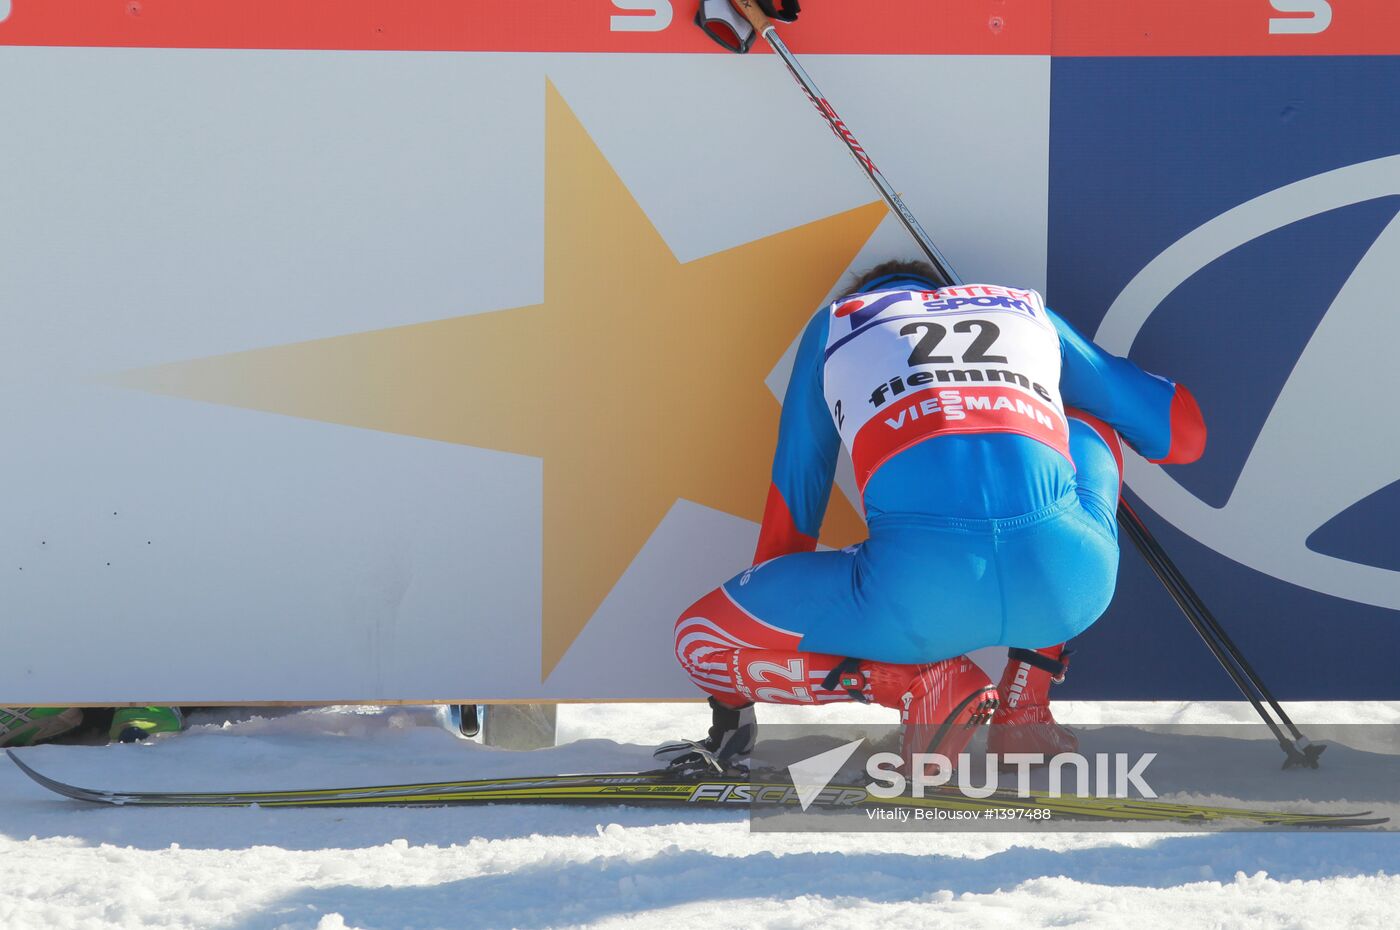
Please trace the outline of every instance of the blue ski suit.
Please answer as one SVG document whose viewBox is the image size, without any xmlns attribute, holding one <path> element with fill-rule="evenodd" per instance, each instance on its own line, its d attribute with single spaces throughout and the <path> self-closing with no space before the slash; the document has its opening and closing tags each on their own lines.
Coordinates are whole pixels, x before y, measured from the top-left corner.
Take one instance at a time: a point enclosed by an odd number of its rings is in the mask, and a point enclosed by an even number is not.
<svg viewBox="0 0 1400 930">
<path fill-rule="evenodd" d="M 879 281 L 880 289 L 834 302 L 815 313 L 802 336 L 785 397 L 770 491 L 754 567 L 728 581 L 723 589 L 742 610 L 763 623 L 801 636 L 801 650 L 898 663 L 929 663 L 995 644 L 1035 649 L 1063 642 L 1091 625 L 1109 606 L 1119 565 L 1115 515 L 1122 470 L 1119 436 L 1151 462 L 1193 462 L 1204 448 L 1206 430 L 1197 404 L 1187 389 L 1100 349 L 1046 307 L 1037 292 L 988 284 L 935 288 L 917 278 Z M 851 453 L 869 532 L 868 540 L 841 551 L 814 551 L 842 444 Z"/>
</svg>

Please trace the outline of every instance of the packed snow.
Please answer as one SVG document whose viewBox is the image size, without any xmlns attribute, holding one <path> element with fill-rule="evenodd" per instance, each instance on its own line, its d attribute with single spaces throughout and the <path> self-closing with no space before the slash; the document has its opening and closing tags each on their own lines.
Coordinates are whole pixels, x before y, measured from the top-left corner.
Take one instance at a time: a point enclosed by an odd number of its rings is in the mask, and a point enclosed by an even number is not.
<svg viewBox="0 0 1400 930">
<path fill-rule="evenodd" d="M 376 809 L 152 809 L 91 807 L 50 795 L 7 763 L 0 767 L 0 928 L 7 930 L 93 930 L 113 928 L 217 928 L 221 930 L 429 930 L 518 927 L 977 928 L 1391 927 L 1400 895 L 1400 833 L 1384 832 L 1162 834 L 1108 833 L 750 834 L 743 811 L 519 807 Z M 701 735 L 709 721 L 703 704 L 564 705 L 559 714 L 559 747 L 531 752 L 498 751 L 453 736 L 436 708 L 225 709 L 196 713 L 187 732 L 132 746 L 42 746 L 25 751 L 25 759 L 46 773 L 83 786 L 132 790 L 293 788 L 649 767 L 651 746 L 679 735 Z M 1083 723 L 1248 721 L 1248 704 L 1066 705 L 1061 716 Z M 846 722 L 881 720 L 890 712 L 866 707 L 822 708 L 820 720 Z M 1400 705 L 1348 706 L 1345 718 L 1400 724 Z M 1298 705 L 1299 722 L 1335 722 L 1336 707 Z M 763 721 L 808 722 L 802 709 L 764 708 Z"/>
</svg>

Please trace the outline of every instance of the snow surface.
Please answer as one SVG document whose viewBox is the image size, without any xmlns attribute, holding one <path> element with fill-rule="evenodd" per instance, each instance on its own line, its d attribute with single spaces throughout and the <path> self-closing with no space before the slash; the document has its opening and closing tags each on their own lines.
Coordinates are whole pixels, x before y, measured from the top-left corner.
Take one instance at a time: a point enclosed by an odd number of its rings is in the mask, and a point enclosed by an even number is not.
<svg viewBox="0 0 1400 930">
<path fill-rule="evenodd" d="M 0 774 L 0 930 L 93 930 L 111 928 L 217 928 L 221 930 L 443 930 L 447 928 L 811 928 L 1157 928 L 1393 927 L 1400 897 L 1400 834 L 1389 832 L 1158 834 L 1116 833 L 750 834 L 742 812 L 522 807 L 391 809 L 116 809 L 85 806 L 50 795 L 5 763 Z M 566 705 L 560 709 L 560 747 L 529 753 L 493 750 L 449 735 L 436 708 L 327 708 L 283 711 L 236 709 L 196 714 L 187 733 L 135 746 L 41 746 L 24 757 L 49 775 L 89 787 L 135 789 L 285 788 L 645 767 L 651 745 L 679 735 L 702 734 L 708 722 L 704 705 Z M 1065 704 L 1061 716 L 1080 723 L 1249 721 L 1245 704 Z M 1300 723 L 1348 720 L 1400 723 L 1400 704 L 1364 706 L 1290 705 Z M 880 722 L 889 711 L 845 705 L 819 710 L 763 708 L 765 722 Z"/>
</svg>

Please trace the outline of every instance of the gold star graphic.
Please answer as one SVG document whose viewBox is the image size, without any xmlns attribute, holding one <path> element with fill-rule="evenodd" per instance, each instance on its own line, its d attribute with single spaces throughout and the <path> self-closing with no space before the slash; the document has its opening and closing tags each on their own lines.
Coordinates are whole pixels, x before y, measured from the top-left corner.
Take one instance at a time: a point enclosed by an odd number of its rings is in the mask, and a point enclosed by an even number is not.
<svg viewBox="0 0 1400 930">
<path fill-rule="evenodd" d="M 115 381 L 127 388 L 543 458 L 542 680 L 547 678 L 675 501 L 682 498 L 757 522 L 762 516 L 780 410 L 764 378 L 885 215 L 882 204 L 871 204 L 685 263 L 678 261 L 552 84 L 546 90 L 544 303 L 164 365 L 120 374 Z M 834 492 L 822 541 L 843 546 L 864 536 L 860 519 L 843 495 Z M 739 179 L 751 173 L 735 165 Z"/>
</svg>

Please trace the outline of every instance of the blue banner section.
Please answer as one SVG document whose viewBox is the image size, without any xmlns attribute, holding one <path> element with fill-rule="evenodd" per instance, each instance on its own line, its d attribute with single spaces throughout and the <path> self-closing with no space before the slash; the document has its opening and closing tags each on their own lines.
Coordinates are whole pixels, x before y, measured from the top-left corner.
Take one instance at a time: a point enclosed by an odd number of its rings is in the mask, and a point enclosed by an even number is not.
<svg viewBox="0 0 1400 930">
<path fill-rule="evenodd" d="M 1376 284 L 1400 269 L 1400 157 L 1400 98 L 1400 57 L 1057 59 L 1052 68 L 1048 303 L 1092 337 L 1129 283 L 1155 276 L 1167 282 L 1132 344 L 1131 356 L 1145 367 L 1189 385 L 1201 402 L 1211 433 L 1203 460 L 1167 470 L 1201 505 L 1190 518 L 1169 506 L 1140 508 L 1155 534 L 1276 694 L 1285 699 L 1395 699 L 1400 698 L 1400 480 L 1400 421 L 1392 410 L 1400 385 L 1399 305 Z M 1125 540 L 1118 594 L 1108 614 L 1078 640 L 1074 671 L 1058 698 L 1225 699 L 1239 694 Z"/>
</svg>

